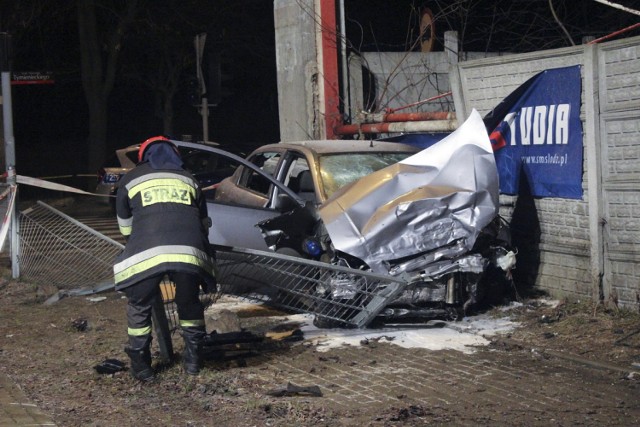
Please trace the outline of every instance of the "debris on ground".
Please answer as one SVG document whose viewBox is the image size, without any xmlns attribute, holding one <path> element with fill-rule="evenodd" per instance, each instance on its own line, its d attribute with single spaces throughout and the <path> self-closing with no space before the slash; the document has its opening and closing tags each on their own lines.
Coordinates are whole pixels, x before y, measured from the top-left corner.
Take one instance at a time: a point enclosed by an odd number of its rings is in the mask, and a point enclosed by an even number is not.
<svg viewBox="0 0 640 427">
<path fill-rule="evenodd" d="M 119 360 L 115 359 L 107 359 L 102 362 L 93 368 L 100 374 L 116 374 L 114 373 L 127 370 L 125 363 Z"/>
<path fill-rule="evenodd" d="M 258 355 L 277 350 L 287 348 L 291 342 L 299 341 L 303 339 L 302 331 L 298 329 L 291 329 L 285 333 L 269 333 L 263 334 L 244 330 L 233 332 L 219 333 L 216 331 L 206 335 L 202 343 L 202 353 L 205 360 L 221 360 Z"/>
<path fill-rule="evenodd" d="M 85 332 L 88 328 L 88 320 L 83 318 L 79 318 L 72 321 L 72 327 L 76 330 L 80 332 Z"/>
<path fill-rule="evenodd" d="M 323 395 L 318 385 L 306 386 L 298 386 L 291 383 L 288 383 L 286 387 L 279 388 L 272 390 L 268 391 L 267 394 L 274 397 L 293 396 L 307 396 L 322 397 Z"/>
<path fill-rule="evenodd" d="M 159 381 L 150 388 L 142 387 L 126 372 L 99 375 L 94 367 L 100 361 L 125 357 L 122 350 L 126 340 L 126 301 L 118 293 L 110 293 L 107 300 L 96 305 L 81 297 L 70 297 L 50 306 L 41 305 L 53 289 L 10 280 L 0 296 L 0 372 L 23 389 L 29 400 L 51 416 L 56 425 L 73 426 L 96 425 L 210 425 L 213 418 L 221 425 L 245 425 L 249 419 L 253 425 L 288 426 L 294 425 L 319 426 L 521 425 L 567 425 L 637 425 L 640 418 L 640 332 L 640 316 L 637 312 L 608 310 L 602 304 L 595 310 L 592 302 L 568 302 L 561 318 L 551 323 L 539 323 L 541 315 L 557 316 L 552 304 L 526 301 L 455 322 L 443 322 L 368 330 L 313 329 L 312 317 L 247 309 L 240 314 L 241 327 L 263 340 L 246 344 L 282 350 L 264 351 L 246 360 L 246 364 L 209 361 L 198 378 L 185 375 L 179 362 L 158 371 Z M 323 393 L 322 399 L 307 396 L 275 397 L 264 393 L 274 388 L 285 389 L 288 382 L 301 386 L 317 385 Z M 268 332 L 283 333 L 279 325 L 293 326 L 292 335 L 304 333 L 305 340 L 298 345 L 269 338 Z M 82 333 L 70 333 L 72 319 L 89 319 L 89 330 Z M 362 339 L 385 335 L 397 338 L 364 346 L 359 344 Z M 181 351 L 181 340 L 174 336 L 176 355 Z M 226 307 L 218 301 L 209 309 Z M 489 325 L 501 334 L 487 333 Z M 612 371 L 613 366 L 623 367 L 623 371 Z"/>
</svg>

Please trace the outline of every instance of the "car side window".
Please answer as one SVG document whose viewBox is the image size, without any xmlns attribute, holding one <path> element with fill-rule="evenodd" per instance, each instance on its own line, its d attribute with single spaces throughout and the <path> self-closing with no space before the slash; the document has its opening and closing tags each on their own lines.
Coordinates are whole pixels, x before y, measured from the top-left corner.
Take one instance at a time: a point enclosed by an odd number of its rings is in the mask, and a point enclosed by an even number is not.
<svg viewBox="0 0 640 427">
<path fill-rule="evenodd" d="M 313 195 L 313 185 L 312 180 L 309 180 L 310 176 L 310 167 L 305 157 L 300 154 L 294 154 L 288 164 L 288 168 L 286 173 L 284 176 L 284 183 L 294 192 L 299 194 L 310 191 Z M 308 175 L 308 177 L 304 176 Z"/>
<path fill-rule="evenodd" d="M 194 174 L 216 171 L 218 160 L 218 155 L 210 152 L 194 150 L 181 157 L 187 170 Z"/>
<path fill-rule="evenodd" d="M 266 196 L 270 192 L 271 182 L 261 175 L 249 168 L 244 168 L 238 184 L 243 187 Z M 277 152 L 263 152 L 256 154 L 250 158 L 248 160 L 258 167 L 267 174 L 273 177 L 281 157 L 281 154 Z"/>
</svg>

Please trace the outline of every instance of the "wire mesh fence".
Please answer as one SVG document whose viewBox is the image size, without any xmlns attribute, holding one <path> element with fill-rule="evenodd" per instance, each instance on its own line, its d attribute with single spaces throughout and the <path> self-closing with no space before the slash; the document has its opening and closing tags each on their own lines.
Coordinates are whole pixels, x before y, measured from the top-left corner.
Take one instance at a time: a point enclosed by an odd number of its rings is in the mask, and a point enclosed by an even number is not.
<svg viewBox="0 0 640 427">
<path fill-rule="evenodd" d="M 385 306 L 404 290 L 406 282 L 397 278 L 329 264 L 275 253 L 235 248 L 224 248 L 217 251 L 220 291 L 225 294 L 240 295 L 298 312 L 309 313 L 350 327 L 364 327 L 376 317 Z"/>
<path fill-rule="evenodd" d="M 201 296 L 206 305 L 212 304 L 221 294 L 236 295 L 293 311 L 313 314 L 323 319 L 334 321 L 346 326 L 365 327 L 392 300 L 404 290 L 406 283 L 397 278 L 276 253 L 217 246 L 218 292 Z M 18 257 L 22 278 L 31 282 L 53 284 L 60 289 L 93 288 L 111 289 L 113 285 L 113 264 L 116 256 L 123 249 L 123 245 L 42 202 L 38 203 L 20 213 L 20 248 Z M 174 299 L 175 285 L 165 278 L 160 287 L 169 328 L 172 332 L 178 329 L 179 322 Z"/>
<path fill-rule="evenodd" d="M 116 256 L 122 250 L 123 245 L 101 234 L 41 201 L 33 206 L 19 213 L 19 245 L 18 258 L 21 278 L 36 283 L 52 284 L 61 289 L 70 289 L 88 287 L 103 283 L 113 283 L 113 262 Z"/>
</svg>

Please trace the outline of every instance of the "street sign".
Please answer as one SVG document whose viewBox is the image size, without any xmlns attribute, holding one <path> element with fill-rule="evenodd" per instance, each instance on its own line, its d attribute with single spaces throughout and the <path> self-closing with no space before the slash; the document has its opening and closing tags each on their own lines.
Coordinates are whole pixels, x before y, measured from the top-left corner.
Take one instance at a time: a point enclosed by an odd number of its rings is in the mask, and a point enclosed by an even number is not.
<svg viewBox="0 0 640 427">
<path fill-rule="evenodd" d="M 29 72 L 13 72 L 12 76 L 11 85 L 22 85 L 45 84 L 54 84 L 53 73 L 44 71 L 33 71 Z"/>
</svg>

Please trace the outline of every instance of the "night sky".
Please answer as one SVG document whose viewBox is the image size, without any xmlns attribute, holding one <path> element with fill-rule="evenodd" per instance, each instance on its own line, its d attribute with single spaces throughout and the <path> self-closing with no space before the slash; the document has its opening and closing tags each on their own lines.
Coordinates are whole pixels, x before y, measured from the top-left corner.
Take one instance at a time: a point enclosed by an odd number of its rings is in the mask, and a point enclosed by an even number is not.
<svg viewBox="0 0 640 427">
<path fill-rule="evenodd" d="M 88 115 L 80 78 L 77 32 L 73 2 L 67 2 L 68 10 L 60 10 L 60 17 L 43 17 L 49 21 L 33 22 L 24 32 L 28 35 L 15 41 L 14 71 L 50 70 L 54 72 L 55 85 L 13 86 L 14 127 L 16 140 L 18 173 L 33 176 L 93 172 L 84 170 Z M 455 28 L 462 36 L 464 51 L 496 50 L 519 52 L 567 46 L 569 42 L 549 16 L 548 0 L 462 0 L 458 1 L 376 0 L 346 0 L 347 34 L 350 51 L 403 51 L 408 49 L 417 36 L 420 11 L 427 5 L 437 18 L 435 50 L 441 50 L 444 31 Z M 229 1 L 217 0 L 215 4 L 231 8 L 244 3 L 246 8 L 232 15 L 237 18 L 220 24 L 229 43 L 225 45 L 222 66 L 226 96 L 210 112 L 210 139 L 224 144 L 250 148 L 279 140 L 277 94 L 273 21 L 273 2 L 268 0 Z M 120 76 L 110 98 L 108 142 L 110 150 L 139 142 L 162 131 L 162 122 L 155 114 L 152 94 L 146 87 Z M 572 36 L 578 43 L 583 35 L 600 36 L 638 21 L 637 16 L 612 10 L 593 1 L 554 0 L 554 5 Z M 175 138 L 188 133 L 197 137 L 202 133 L 202 119 L 189 101 L 185 86 L 175 98 Z M 467 16 L 451 8 L 459 2 L 469 7 Z M 632 8 L 637 1 L 618 1 Z M 3 23 L 10 17 L 3 10 Z M 185 81 L 195 76 L 195 69 L 191 76 L 184 76 Z M 211 7 L 212 2 L 200 2 Z M 627 36 L 640 34 L 637 30 Z M 164 3 L 153 1 L 154 6 Z M 194 28 L 193 36 L 200 32 Z"/>
</svg>

